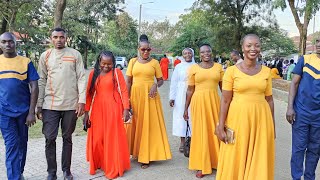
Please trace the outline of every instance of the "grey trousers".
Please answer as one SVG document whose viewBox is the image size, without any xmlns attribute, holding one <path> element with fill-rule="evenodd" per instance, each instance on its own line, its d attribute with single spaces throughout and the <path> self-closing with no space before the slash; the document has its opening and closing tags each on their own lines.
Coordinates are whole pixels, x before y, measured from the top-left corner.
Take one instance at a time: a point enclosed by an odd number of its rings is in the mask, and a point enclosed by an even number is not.
<svg viewBox="0 0 320 180">
<path fill-rule="evenodd" d="M 76 128 L 77 115 L 74 110 L 67 111 L 63 111 L 47 110 L 45 108 L 42 112 L 43 116 L 43 125 L 42 132 L 44 135 L 46 140 L 45 151 L 47 163 L 47 172 L 50 174 L 56 174 L 57 170 L 56 151 L 56 140 L 58 133 L 59 128 L 59 124 L 61 123 L 62 135 L 63 140 L 62 157 L 61 161 L 62 165 L 62 171 L 70 171 L 71 164 L 72 150 L 72 134 Z"/>
</svg>

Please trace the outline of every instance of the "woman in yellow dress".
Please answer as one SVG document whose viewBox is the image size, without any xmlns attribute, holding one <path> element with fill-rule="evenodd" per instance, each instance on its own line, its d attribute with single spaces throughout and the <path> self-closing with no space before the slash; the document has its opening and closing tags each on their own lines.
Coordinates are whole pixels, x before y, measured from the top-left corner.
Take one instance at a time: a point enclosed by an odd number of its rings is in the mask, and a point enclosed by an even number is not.
<svg viewBox="0 0 320 180">
<path fill-rule="evenodd" d="M 281 79 L 281 78 L 280 74 L 278 70 L 275 66 L 276 65 L 272 65 L 271 68 L 271 78 L 274 79 Z"/>
<path fill-rule="evenodd" d="M 219 149 L 220 142 L 214 134 L 215 127 L 218 122 L 218 118 L 220 102 L 220 98 L 218 94 L 218 84 L 221 90 L 221 82 L 223 75 L 222 65 L 214 62 L 212 58 L 212 50 L 210 45 L 205 44 L 200 47 L 200 57 L 202 62 L 199 64 L 192 65 L 189 70 L 188 79 L 188 86 L 184 116 L 185 120 L 189 119 L 188 110 L 189 104 L 190 104 L 192 127 L 192 136 L 189 159 L 189 169 L 193 170 L 197 170 L 196 177 L 201 178 L 206 174 L 211 174 L 213 169 L 217 168 Z"/>
<path fill-rule="evenodd" d="M 131 101 L 131 106 L 133 114 L 132 124 L 126 125 L 127 135 L 130 153 L 133 157 L 138 159 L 141 164 L 142 169 L 148 168 L 150 161 L 166 160 L 171 159 L 171 154 L 167 136 L 162 107 L 159 93 L 157 93 L 157 88 L 163 85 L 161 69 L 158 61 L 150 57 L 150 53 L 151 49 L 150 44 L 146 35 L 141 35 L 138 49 L 139 51 L 139 56 L 130 60 L 126 74 L 127 76 L 127 86 Z"/>
<path fill-rule="evenodd" d="M 274 138 L 275 138 L 274 119 L 274 105 L 272 95 L 272 82 L 270 74 L 270 69 L 257 63 L 256 60 L 261 50 L 261 43 L 259 37 L 253 34 L 248 34 L 243 39 L 242 50 L 244 54 L 244 61 L 227 69 L 224 76 L 223 81 L 220 117 L 219 118 L 219 124 L 216 129 L 216 133 L 219 139 L 225 143 L 221 144 L 216 180 L 274 180 L 275 145 Z M 228 143 L 226 135 L 225 126 L 226 126 L 234 131 L 234 144 Z"/>
</svg>

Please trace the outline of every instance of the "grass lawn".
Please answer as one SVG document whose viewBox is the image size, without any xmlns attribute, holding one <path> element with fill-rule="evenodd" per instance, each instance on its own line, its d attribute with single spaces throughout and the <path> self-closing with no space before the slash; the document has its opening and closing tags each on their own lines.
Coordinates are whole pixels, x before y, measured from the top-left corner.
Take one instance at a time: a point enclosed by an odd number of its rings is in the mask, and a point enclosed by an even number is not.
<svg viewBox="0 0 320 180">
<path fill-rule="evenodd" d="M 29 129 L 29 139 L 36 138 L 40 138 L 45 136 L 42 133 L 42 121 L 38 120 L 37 119 L 37 123 Z M 83 136 L 87 134 L 83 129 L 82 120 L 83 116 L 77 120 L 77 123 L 75 131 L 73 134 L 77 136 Z M 59 130 L 59 136 L 61 136 L 61 127 Z M 0 136 L 2 139 L 2 136 L 0 132 Z"/>
</svg>

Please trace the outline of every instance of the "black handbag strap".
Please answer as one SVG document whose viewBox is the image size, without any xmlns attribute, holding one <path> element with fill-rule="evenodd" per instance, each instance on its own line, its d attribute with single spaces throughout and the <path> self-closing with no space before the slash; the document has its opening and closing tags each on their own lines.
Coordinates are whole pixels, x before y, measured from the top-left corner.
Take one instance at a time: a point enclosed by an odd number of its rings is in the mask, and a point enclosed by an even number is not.
<svg viewBox="0 0 320 180">
<path fill-rule="evenodd" d="M 188 121 L 185 122 L 187 122 L 187 126 L 186 135 L 185 137 L 188 137 L 188 133 L 189 131 L 191 135 L 191 131 Z"/>
</svg>

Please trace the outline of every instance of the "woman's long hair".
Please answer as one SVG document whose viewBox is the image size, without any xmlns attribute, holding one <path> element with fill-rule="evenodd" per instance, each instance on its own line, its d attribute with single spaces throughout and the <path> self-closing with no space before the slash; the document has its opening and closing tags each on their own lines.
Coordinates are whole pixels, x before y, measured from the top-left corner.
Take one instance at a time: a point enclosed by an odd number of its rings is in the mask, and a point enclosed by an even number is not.
<svg viewBox="0 0 320 180">
<path fill-rule="evenodd" d="M 115 78 L 114 79 L 114 74 L 116 62 L 115 58 L 112 52 L 110 51 L 102 51 L 98 56 L 96 62 L 94 66 L 94 71 L 92 79 L 90 86 L 89 93 L 92 97 L 93 96 L 96 89 L 95 88 L 97 84 L 98 86 L 99 81 L 99 77 L 101 72 L 100 65 L 100 61 L 101 63 L 102 56 L 111 57 L 113 64 L 112 72 L 112 76 L 113 84 L 114 88 L 116 88 L 116 83 L 117 85 Z"/>
</svg>

